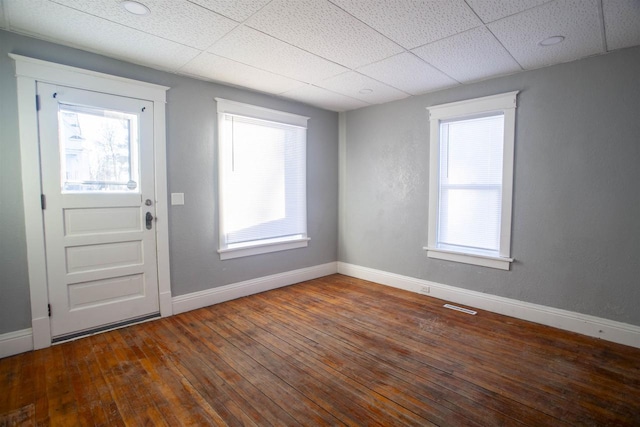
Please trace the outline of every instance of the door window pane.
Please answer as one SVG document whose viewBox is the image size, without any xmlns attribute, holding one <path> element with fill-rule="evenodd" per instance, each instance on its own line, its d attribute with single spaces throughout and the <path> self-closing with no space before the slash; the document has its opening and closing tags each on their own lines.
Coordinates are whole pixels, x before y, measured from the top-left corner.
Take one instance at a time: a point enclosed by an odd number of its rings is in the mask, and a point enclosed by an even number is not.
<svg viewBox="0 0 640 427">
<path fill-rule="evenodd" d="M 61 173 L 61 187 L 63 192 L 139 192 L 138 119 L 137 115 L 116 111 L 61 104 L 58 117 L 59 129 Z"/>
</svg>

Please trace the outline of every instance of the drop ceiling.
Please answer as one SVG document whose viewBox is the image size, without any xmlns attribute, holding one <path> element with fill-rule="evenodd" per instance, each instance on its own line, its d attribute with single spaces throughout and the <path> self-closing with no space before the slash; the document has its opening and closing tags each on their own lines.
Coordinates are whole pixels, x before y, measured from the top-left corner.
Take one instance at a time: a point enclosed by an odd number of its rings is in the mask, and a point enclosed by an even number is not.
<svg viewBox="0 0 640 427">
<path fill-rule="evenodd" d="M 640 0 L 234 0 L 140 0 L 151 12 L 139 17 L 126 11 L 119 0 L 0 0 L 0 28 L 182 75 L 253 89 L 336 111 L 351 110 L 498 76 L 570 61 L 640 44 Z M 542 47 L 539 42 L 553 36 L 564 36 L 563 43 Z"/>
</svg>

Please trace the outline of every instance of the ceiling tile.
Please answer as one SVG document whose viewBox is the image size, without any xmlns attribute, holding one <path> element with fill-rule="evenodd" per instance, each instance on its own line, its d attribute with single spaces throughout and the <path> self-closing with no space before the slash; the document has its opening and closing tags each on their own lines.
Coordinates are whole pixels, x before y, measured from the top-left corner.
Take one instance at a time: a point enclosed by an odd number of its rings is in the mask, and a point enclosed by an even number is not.
<svg viewBox="0 0 640 427">
<path fill-rule="evenodd" d="M 271 0 L 232 0 L 187 0 L 239 22 L 243 21 L 265 6 Z"/>
<path fill-rule="evenodd" d="M 605 47 L 610 50 L 640 45 L 640 0 L 239 0 L 141 0 L 152 9 L 151 15 L 144 17 L 130 15 L 121 8 L 121 0 L 0 0 L 0 28 L 25 34 L 155 68 L 275 94 L 333 110 L 342 111 L 446 88 L 493 76 L 565 62 L 605 52 Z M 566 36 L 565 42 L 555 46 L 541 47 L 539 41 L 554 35 Z M 369 94 L 359 92 L 367 88 L 373 91 Z"/>
<path fill-rule="evenodd" d="M 142 16 L 134 15 L 126 11 L 121 5 L 121 0 L 96 1 L 92 0 L 56 0 L 56 2 L 93 15 L 157 36 L 183 44 L 200 49 L 205 49 L 235 27 L 237 23 L 227 18 L 185 0 L 143 0 L 143 2 L 151 11 L 150 15 Z"/>
<path fill-rule="evenodd" d="M 608 50 L 611 50 L 640 45 L 640 1 L 636 0 L 603 0 L 603 7 L 607 45 Z"/>
<path fill-rule="evenodd" d="M 17 2 L 10 1 L 5 5 L 9 20 L 10 29 L 63 44 L 80 48 L 135 63 L 166 70 L 174 71 L 196 56 L 199 52 L 195 49 L 139 31 L 44 0 L 21 0 Z"/>
<path fill-rule="evenodd" d="M 324 59 L 260 32 L 241 25 L 214 45 L 209 51 L 218 55 L 281 75 L 310 83 L 324 79 L 345 72 L 346 68 Z"/>
<path fill-rule="evenodd" d="M 405 52 L 400 54 L 366 66 L 358 69 L 359 72 L 395 87 L 413 95 L 419 94 L 457 85 L 457 82 L 410 53 Z"/>
<path fill-rule="evenodd" d="M 487 23 L 506 17 L 543 4 L 548 2 L 551 0 L 466 0 L 469 5 L 485 23 Z"/>
<path fill-rule="evenodd" d="M 302 86 L 304 83 L 262 70 L 234 61 L 205 52 L 179 70 L 180 73 L 225 83 L 244 87 L 264 92 L 278 94 Z"/>
<path fill-rule="evenodd" d="M 413 50 L 414 53 L 432 65 L 460 82 L 466 82 L 483 79 L 493 76 L 521 71 L 521 67 L 517 63 L 504 48 L 486 28 L 480 27 L 424 46 Z"/>
<path fill-rule="evenodd" d="M 337 93 L 361 100 L 370 104 L 376 104 L 406 98 L 408 94 L 379 82 L 371 78 L 352 71 L 324 80 L 316 85 Z"/>
<path fill-rule="evenodd" d="M 532 69 L 553 64 L 571 61 L 594 54 L 604 53 L 601 26 L 599 15 L 598 0 L 559 0 L 492 23 L 487 26 L 511 54 L 525 69 Z M 539 46 L 539 42 L 551 36 L 561 35 L 565 37 L 564 42 L 551 46 Z"/>
<path fill-rule="evenodd" d="M 402 48 L 334 5 L 325 0 L 274 0 L 246 22 L 247 25 L 315 54 L 350 68 L 355 68 L 387 57 L 400 52 Z"/>
<path fill-rule="evenodd" d="M 359 100 L 335 93 L 319 87 L 311 85 L 306 85 L 282 94 L 282 96 L 302 102 L 310 104 L 333 111 L 347 111 L 368 106 L 368 104 Z"/>
<path fill-rule="evenodd" d="M 404 0 L 382 1 L 342 0 L 330 0 L 335 4 L 406 48 L 410 49 L 481 25 L 483 24 L 463 0 Z"/>
</svg>

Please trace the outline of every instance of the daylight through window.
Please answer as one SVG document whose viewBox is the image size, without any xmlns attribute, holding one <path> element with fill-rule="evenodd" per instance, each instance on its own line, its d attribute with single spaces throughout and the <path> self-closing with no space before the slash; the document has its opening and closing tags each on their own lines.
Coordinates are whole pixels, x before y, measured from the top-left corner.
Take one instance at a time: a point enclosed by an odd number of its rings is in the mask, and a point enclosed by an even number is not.
<svg viewBox="0 0 640 427">
<path fill-rule="evenodd" d="M 509 269 L 510 257 L 510 241 L 513 157 L 516 92 L 430 107 L 431 135 L 429 245 L 426 249 L 429 257 L 504 269 Z"/>
<path fill-rule="evenodd" d="M 307 246 L 306 209 L 306 117 L 299 116 L 217 98 L 218 106 L 220 181 L 220 248 L 221 260 Z"/>
</svg>

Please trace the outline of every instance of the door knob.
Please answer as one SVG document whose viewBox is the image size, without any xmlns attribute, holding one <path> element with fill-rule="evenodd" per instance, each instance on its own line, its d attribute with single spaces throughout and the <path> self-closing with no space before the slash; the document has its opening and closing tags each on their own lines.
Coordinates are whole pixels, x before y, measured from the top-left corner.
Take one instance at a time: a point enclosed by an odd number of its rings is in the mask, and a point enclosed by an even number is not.
<svg viewBox="0 0 640 427">
<path fill-rule="evenodd" d="M 146 223 L 146 229 L 151 230 L 152 228 L 152 223 L 154 219 L 153 214 L 152 216 L 151 212 L 147 212 L 145 217 Z"/>
</svg>

